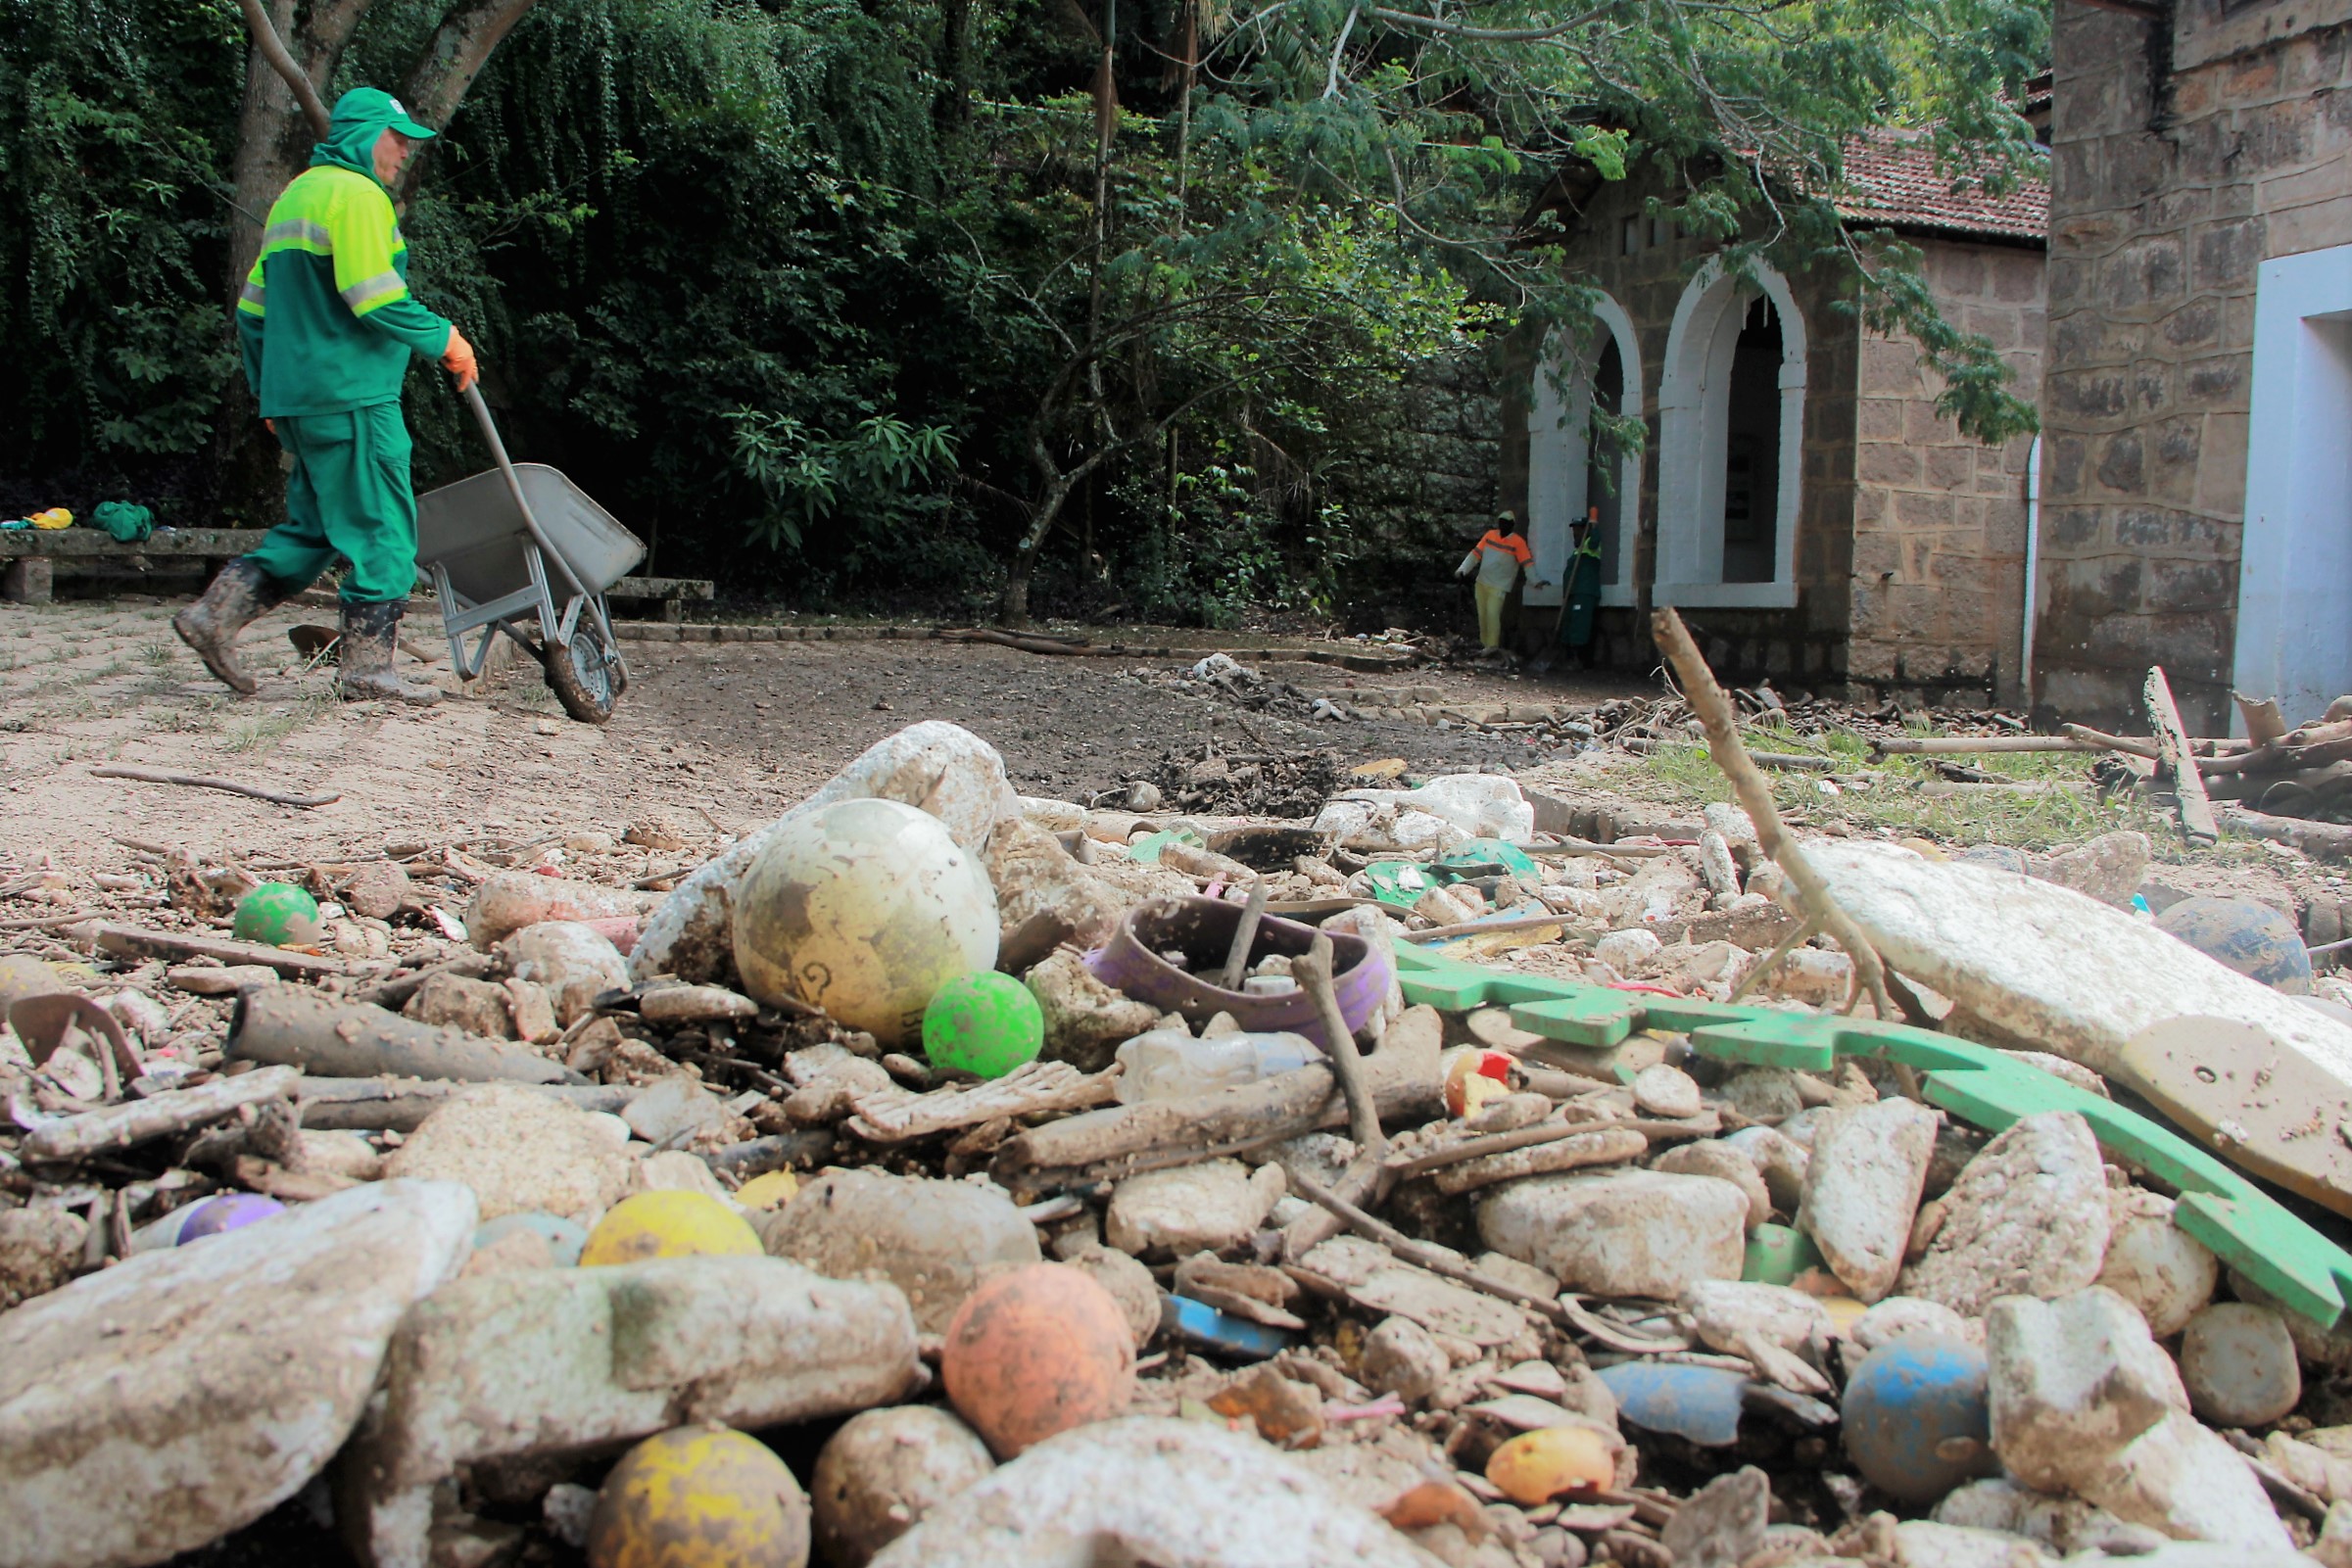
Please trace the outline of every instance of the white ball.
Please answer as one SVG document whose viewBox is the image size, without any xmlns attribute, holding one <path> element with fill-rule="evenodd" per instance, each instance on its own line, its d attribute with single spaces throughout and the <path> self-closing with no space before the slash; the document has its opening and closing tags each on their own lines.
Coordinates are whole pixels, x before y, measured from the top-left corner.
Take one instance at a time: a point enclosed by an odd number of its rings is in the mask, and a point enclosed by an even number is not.
<svg viewBox="0 0 2352 1568">
<path fill-rule="evenodd" d="M 736 890 L 731 927 L 738 971 L 748 992 L 765 1003 L 803 1001 L 893 1047 L 919 1038 L 924 1010 L 938 987 L 956 976 L 994 967 L 999 924 L 994 891 L 984 873 L 938 820 L 914 807 L 886 799 L 840 801 L 783 824 L 756 856 Z"/>
</svg>

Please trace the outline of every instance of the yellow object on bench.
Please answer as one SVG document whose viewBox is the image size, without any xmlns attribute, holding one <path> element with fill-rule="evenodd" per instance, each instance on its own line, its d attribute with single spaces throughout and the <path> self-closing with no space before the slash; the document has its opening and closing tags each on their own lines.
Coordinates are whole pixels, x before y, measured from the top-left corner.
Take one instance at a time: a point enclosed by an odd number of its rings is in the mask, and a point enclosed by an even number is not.
<svg viewBox="0 0 2352 1568">
<path fill-rule="evenodd" d="M 51 531 L 69 528 L 74 522 L 73 514 L 62 505 L 31 514 L 27 519 L 35 529 Z"/>
</svg>

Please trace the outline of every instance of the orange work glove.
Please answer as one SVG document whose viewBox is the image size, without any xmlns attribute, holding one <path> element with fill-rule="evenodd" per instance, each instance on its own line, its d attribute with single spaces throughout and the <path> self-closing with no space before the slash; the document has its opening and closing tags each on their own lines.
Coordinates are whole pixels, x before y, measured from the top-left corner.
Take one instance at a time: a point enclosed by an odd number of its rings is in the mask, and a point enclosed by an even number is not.
<svg viewBox="0 0 2352 1568">
<path fill-rule="evenodd" d="M 275 433 L 274 419 L 265 417 L 264 421 L 265 429 L 274 437 Z"/>
<path fill-rule="evenodd" d="M 457 390 L 462 393 L 472 388 L 478 379 L 478 366 L 473 346 L 453 323 L 447 348 L 440 361 L 441 365 L 456 379 Z"/>
</svg>

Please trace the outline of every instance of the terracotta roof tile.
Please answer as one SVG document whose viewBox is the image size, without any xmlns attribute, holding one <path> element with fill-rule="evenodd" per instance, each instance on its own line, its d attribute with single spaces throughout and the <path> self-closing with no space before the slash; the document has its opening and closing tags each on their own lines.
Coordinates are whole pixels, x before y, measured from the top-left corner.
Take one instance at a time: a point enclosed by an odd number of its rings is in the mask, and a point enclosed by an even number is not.
<svg viewBox="0 0 2352 1568">
<path fill-rule="evenodd" d="M 1937 166 L 1930 138 L 1922 132 L 1882 129 L 1858 138 L 1848 146 L 1845 165 L 1849 190 L 1838 200 L 1839 212 L 1855 223 L 1966 236 L 2030 240 L 2046 244 L 2048 210 L 2047 177 L 2023 181 L 2006 195 L 1994 196 L 1972 184 L 1955 191 L 1951 177 Z"/>
</svg>

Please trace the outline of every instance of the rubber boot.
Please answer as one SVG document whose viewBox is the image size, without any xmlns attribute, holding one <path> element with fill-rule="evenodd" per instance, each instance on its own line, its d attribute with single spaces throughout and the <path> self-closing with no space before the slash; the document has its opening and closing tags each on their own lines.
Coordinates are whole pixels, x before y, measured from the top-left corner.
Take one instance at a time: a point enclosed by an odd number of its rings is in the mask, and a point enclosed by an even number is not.
<svg viewBox="0 0 2352 1568">
<path fill-rule="evenodd" d="M 235 643 L 239 633 L 257 617 L 291 596 L 291 593 L 247 558 L 238 558 L 227 563 L 215 577 L 202 596 L 173 616 L 173 630 L 218 679 L 241 693 L 251 694 L 259 689 L 257 681 L 235 658 Z"/>
<path fill-rule="evenodd" d="M 392 668 L 405 605 L 393 602 L 344 603 L 341 624 L 338 693 L 344 700 L 396 700 L 418 706 L 437 704 L 443 694 L 437 688 L 406 681 Z"/>
</svg>

